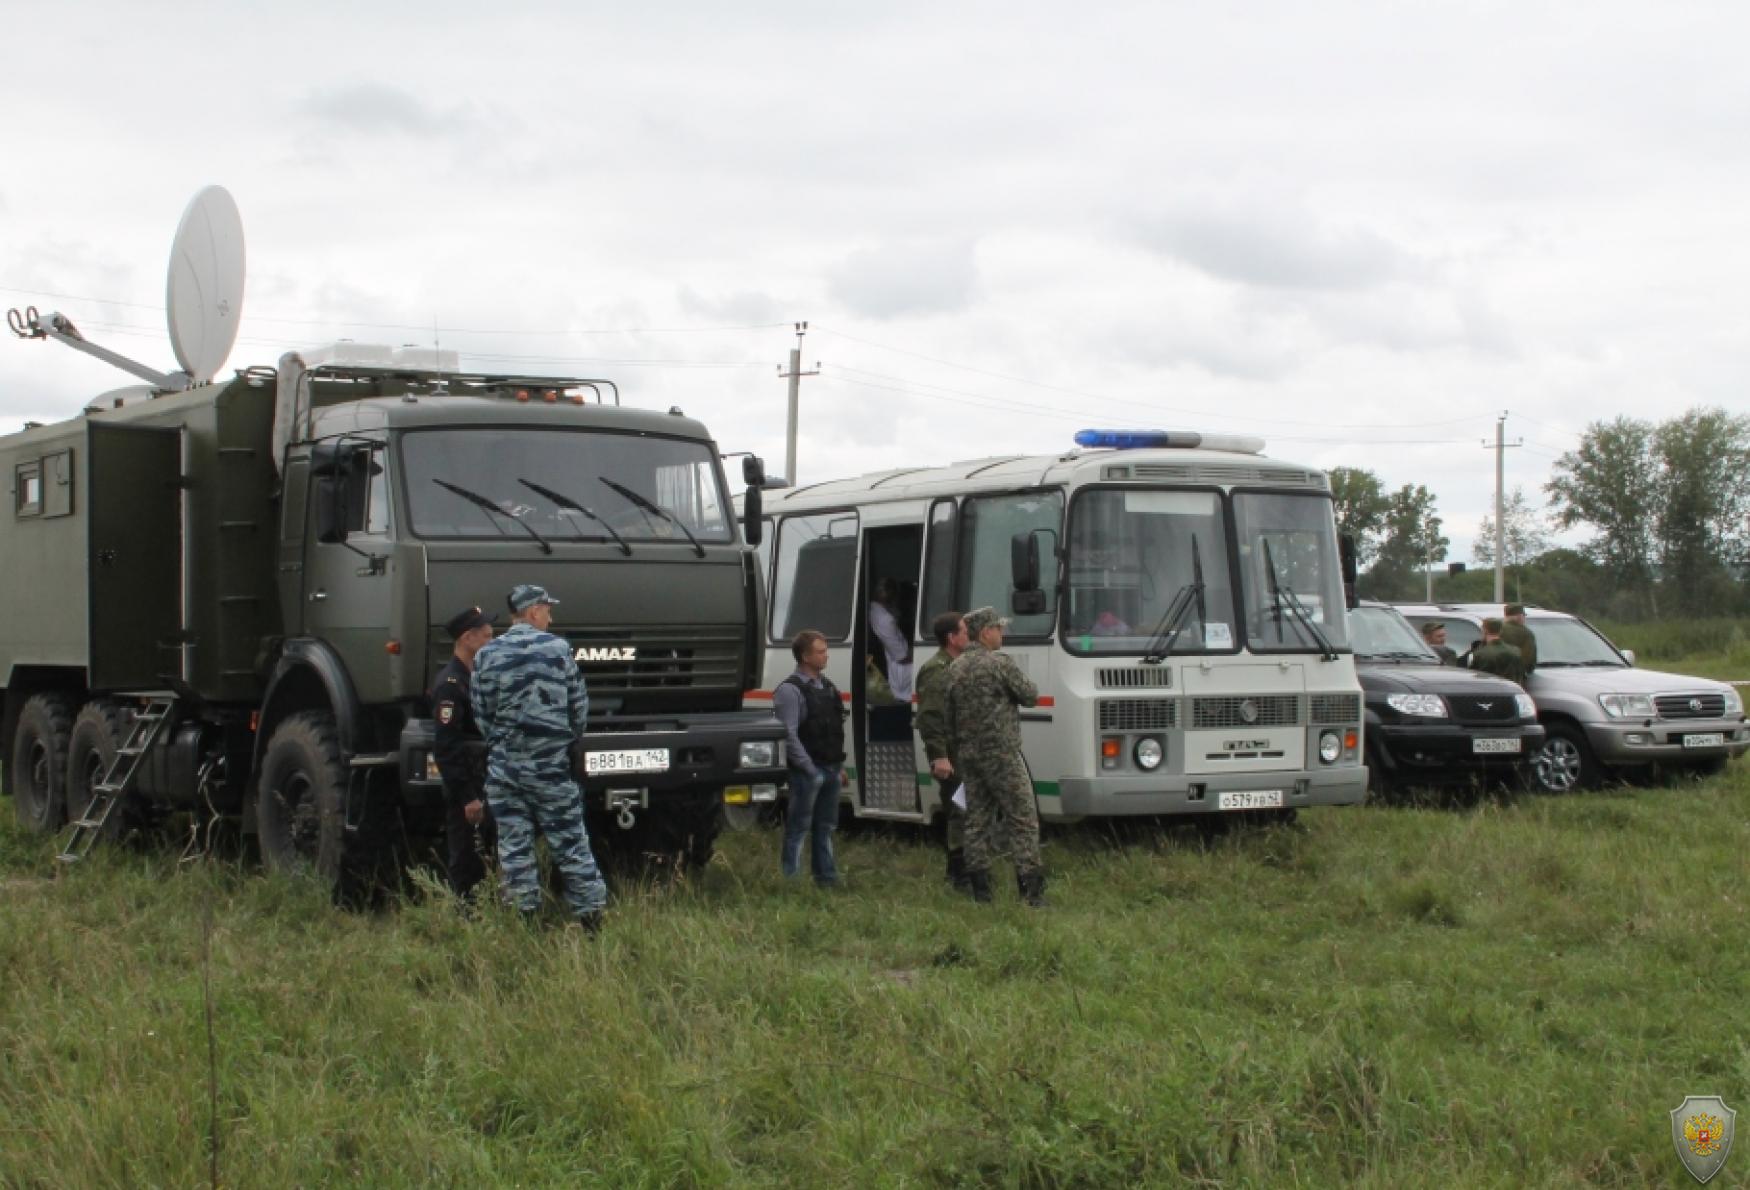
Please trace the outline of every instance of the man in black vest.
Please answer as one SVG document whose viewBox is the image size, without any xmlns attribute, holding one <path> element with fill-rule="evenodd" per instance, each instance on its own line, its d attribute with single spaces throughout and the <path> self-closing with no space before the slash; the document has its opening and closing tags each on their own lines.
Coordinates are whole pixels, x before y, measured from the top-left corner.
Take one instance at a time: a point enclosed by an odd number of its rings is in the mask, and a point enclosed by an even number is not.
<svg viewBox="0 0 1750 1190">
<path fill-rule="evenodd" d="M 787 729 L 788 801 L 781 861 L 783 875 L 793 878 L 800 875 L 803 838 L 812 837 L 812 873 L 817 886 L 832 887 L 838 880 L 831 836 L 837 820 L 845 750 L 844 711 L 840 693 L 824 675 L 829 653 L 825 636 L 818 631 L 806 630 L 796 635 L 791 648 L 799 667 L 773 691 L 774 712 Z"/>
<path fill-rule="evenodd" d="M 452 657 L 439 673 L 430 692 L 434 721 L 434 754 L 446 795 L 447 874 L 451 890 L 466 900 L 487 872 L 482 854 L 496 852 L 496 830 L 483 796 L 486 771 L 486 745 L 475 723 L 469 696 L 475 654 L 493 638 L 493 619 L 474 606 L 452 617 L 445 626 L 455 643 Z"/>
</svg>

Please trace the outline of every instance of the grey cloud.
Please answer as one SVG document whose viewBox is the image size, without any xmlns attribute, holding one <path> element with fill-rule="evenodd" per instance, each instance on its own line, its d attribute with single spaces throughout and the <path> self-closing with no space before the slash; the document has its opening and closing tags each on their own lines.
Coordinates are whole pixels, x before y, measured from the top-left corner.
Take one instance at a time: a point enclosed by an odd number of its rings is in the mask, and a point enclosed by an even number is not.
<svg viewBox="0 0 1750 1190">
<path fill-rule="evenodd" d="M 827 271 L 828 293 L 851 313 L 879 319 L 958 312 L 969 308 L 978 284 L 978 270 L 973 241 L 896 243 L 854 252 Z"/>
<path fill-rule="evenodd" d="M 1383 236 L 1364 228 L 1330 226 L 1291 211 L 1227 207 L 1185 210 L 1145 221 L 1137 228 L 1139 238 L 1150 247 L 1215 278 L 1244 285 L 1289 290 L 1360 290 L 1418 274 L 1422 269 L 1411 256 Z"/>
<path fill-rule="evenodd" d="M 676 295 L 681 309 L 690 315 L 712 323 L 741 325 L 774 323 L 784 320 L 777 299 L 765 293 L 754 291 L 741 291 L 716 295 L 708 295 L 684 285 Z"/>
<path fill-rule="evenodd" d="M 359 83 L 316 92 L 305 99 L 299 109 L 301 114 L 343 130 L 373 135 L 394 134 L 422 137 L 441 137 L 472 123 L 473 117 L 461 109 L 439 109 L 405 90 L 378 83 Z"/>
</svg>

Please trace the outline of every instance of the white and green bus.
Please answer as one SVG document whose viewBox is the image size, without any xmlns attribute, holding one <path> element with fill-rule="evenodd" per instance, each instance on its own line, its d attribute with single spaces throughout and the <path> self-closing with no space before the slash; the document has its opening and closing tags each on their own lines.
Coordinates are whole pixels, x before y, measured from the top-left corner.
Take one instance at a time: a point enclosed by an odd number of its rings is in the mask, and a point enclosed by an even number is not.
<svg viewBox="0 0 1750 1190">
<path fill-rule="evenodd" d="M 1004 648 L 1040 688 L 1039 705 L 1021 712 L 1024 749 L 1043 821 L 1072 822 L 1086 817 L 1272 811 L 1361 802 L 1365 788 L 1362 701 L 1346 630 L 1344 571 L 1327 477 L 1321 470 L 1263 458 L 1261 439 L 1189 433 L 1082 431 L 1078 449 L 1045 456 L 994 458 L 880 473 L 765 493 L 766 528 L 758 554 L 766 581 L 768 645 L 762 688 L 747 697 L 756 706 L 795 668 L 788 642 L 804 628 L 822 631 L 833 647 L 828 675 L 851 703 L 846 795 L 858 816 L 924 822 L 941 811 L 908 702 L 881 702 L 864 687 L 865 658 L 882 653 L 868 626 L 871 593 L 886 579 L 898 590 L 898 615 L 919 664 L 937 649 L 929 625 L 938 612 L 991 605 L 1011 619 Z"/>
</svg>

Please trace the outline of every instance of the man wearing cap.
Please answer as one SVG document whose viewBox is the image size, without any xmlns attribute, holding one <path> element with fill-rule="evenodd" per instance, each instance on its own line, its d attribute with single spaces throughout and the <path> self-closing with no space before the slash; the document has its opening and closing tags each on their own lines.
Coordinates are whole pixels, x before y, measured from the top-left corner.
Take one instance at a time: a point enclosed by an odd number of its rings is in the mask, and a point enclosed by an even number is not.
<svg viewBox="0 0 1750 1190">
<path fill-rule="evenodd" d="M 599 928 L 607 890 L 592 853 L 585 826 L 582 796 L 572 771 L 571 744 L 586 731 L 587 690 L 567 642 L 548 632 L 556 600 L 538 585 L 524 584 L 514 587 L 507 598 L 514 622 L 507 632 L 484 647 L 476 657 L 471 704 L 489 746 L 487 794 L 498 828 L 500 866 L 507 899 L 530 918 L 540 909 L 541 893 L 534 851 L 535 833 L 543 835 L 563 880 L 567 902 L 579 923 L 592 932 Z"/>
<path fill-rule="evenodd" d="M 1420 631 L 1426 643 L 1440 658 L 1441 664 L 1457 666 L 1458 662 L 1457 653 L 1446 644 L 1447 634 L 1445 625 L 1439 621 L 1431 620 L 1421 624 Z"/>
<path fill-rule="evenodd" d="M 434 717 L 434 757 L 442 777 L 446 799 L 447 874 L 450 887 L 457 896 L 468 900 L 486 872 L 482 849 L 496 847 L 496 832 L 485 803 L 486 747 L 475 720 L 469 696 L 474 657 L 492 638 L 494 617 L 486 616 L 480 607 L 472 607 L 450 618 L 445 627 L 455 643 L 452 657 L 439 672 L 429 695 Z"/>
<path fill-rule="evenodd" d="M 1518 649 L 1521 655 L 1525 675 L 1529 676 L 1537 665 L 1537 649 L 1535 636 L 1526 624 L 1525 606 L 1521 603 L 1507 603 L 1504 608 L 1504 620 L 1500 635 L 1502 641 Z"/>
<path fill-rule="evenodd" d="M 1526 676 L 1522 656 L 1516 648 L 1502 640 L 1503 621 L 1490 616 L 1481 622 L 1481 641 L 1466 655 L 1467 666 L 1471 669 L 1498 675 L 1523 686 Z"/>
<path fill-rule="evenodd" d="M 1022 758 L 1018 708 L 1037 704 L 1038 690 L 1011 658 L 1000 652 L 1006 621 L 991 607 L 982 607 L 964 617 L 971 643 L 948 669 L 947 714 L 950 754 L 966 786 L 967 816 L 965 847 L 966 877 L 975 901 L 991 901 L 990 867 L 994 852 L 1005 849 L 1015 864 L 1018 889 L 1026 904 L 1036 907 L 1044 906 L 1045 879 L 1040 855 L 1038 819 L 1031 781 Z"/>
</svg>

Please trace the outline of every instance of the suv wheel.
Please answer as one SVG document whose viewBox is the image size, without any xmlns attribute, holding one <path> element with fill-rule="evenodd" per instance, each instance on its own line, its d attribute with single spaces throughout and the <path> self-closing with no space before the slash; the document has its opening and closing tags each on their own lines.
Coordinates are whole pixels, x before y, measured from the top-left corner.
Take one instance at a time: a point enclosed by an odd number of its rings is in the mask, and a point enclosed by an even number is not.
<svg viewBox="0 0 1750 1190">
<path fill-rule="evenodd" d="M 1602 782 L 1602 770 L 1582 730 L 1568 723 L 1547 724 L 1545 741 L 1532 759 L 1532 771 L 1537 787 L 1546 792 L 1563 793 L 1595 787 Z"/>
</svg>

